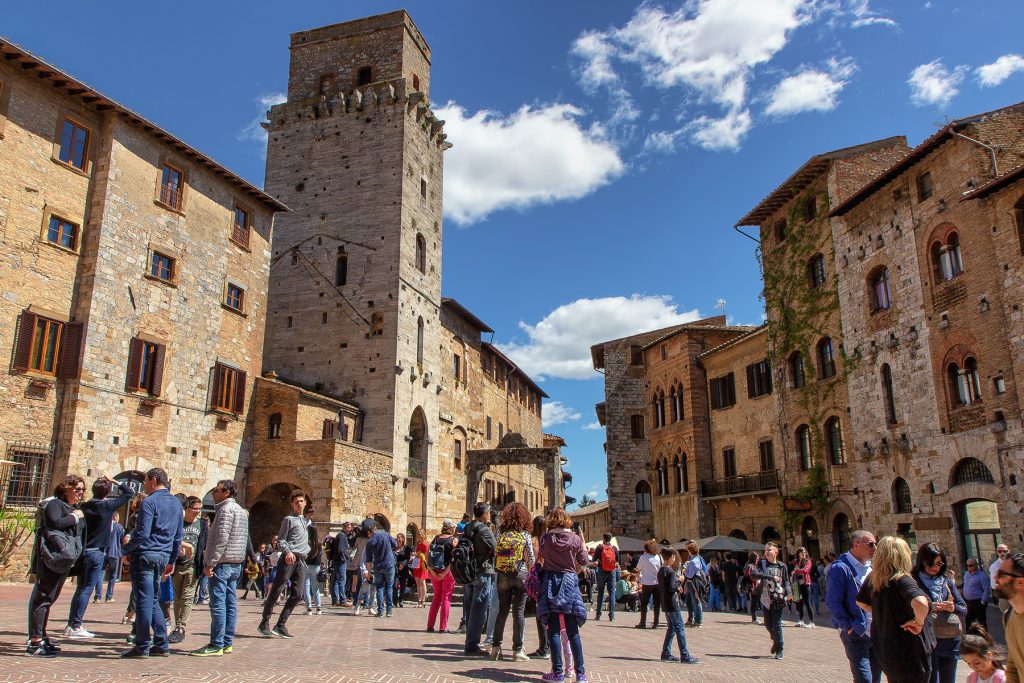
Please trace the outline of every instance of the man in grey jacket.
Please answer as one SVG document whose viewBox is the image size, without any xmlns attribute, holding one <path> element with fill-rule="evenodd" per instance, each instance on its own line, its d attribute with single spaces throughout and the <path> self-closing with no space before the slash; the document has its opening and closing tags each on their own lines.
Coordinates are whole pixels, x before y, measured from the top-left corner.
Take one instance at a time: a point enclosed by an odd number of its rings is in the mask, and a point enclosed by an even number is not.
<svg viewBox="0 0 1024 683">
<path fill-rule="evenodd" d="M 303 515 L 307 502 L 306 494 L 301 490 L 297 489 L 291 493 L 290 501 L 293 514 L 283 518 L 279 531 L 277 545 L 281 555 L 278 561 L 276 577 L 266 598 L 261 621 L 258 628 L 259 633 L 265 637 L 292 638 L 285 625 L 291 613 L 300 600 L 301 589 L 305 584 L 305 559 L 310 549 L 308 540 L 307 523 Z M 292 579 L 292 587 L 274 628 L 270 629 L 270 618 L 282 590 L 287 586 Z"/>
<path fill-rule="evenodd" d="M 237 486 L 233 480 L 227 479 L 218 482 L 212 493 L 215 504 L 214 522 L 208 532 L 203 558 L 204 564 L 204 573 L 209 579 L 210 612 L 211 616 L 211 636 L 209 644 L 190 653 L 195 656 L 215 656 L 232 652 L 237 615 L 237 584 L 248 545 L 248 513 L 236 502 Z"/>
</svg>

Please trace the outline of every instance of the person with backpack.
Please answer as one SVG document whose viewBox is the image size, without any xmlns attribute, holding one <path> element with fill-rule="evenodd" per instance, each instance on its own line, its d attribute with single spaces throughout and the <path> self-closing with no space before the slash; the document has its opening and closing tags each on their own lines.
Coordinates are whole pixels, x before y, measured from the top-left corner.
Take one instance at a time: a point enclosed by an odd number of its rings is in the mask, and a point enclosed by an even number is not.
<svg viewBox="0 0 1024 683">
<path fill-rule="evenodd" d="M 347 599 L 346 589 L 350 546 L 349 537 L 352 531 L 352 523 L 347 521 L 342 524 L 342 529 L 332 538 L 331 555 L 332 577 L 331 591 L 332 597 L 332 606 L 351 606 L 351 601 Z"/>
<path fill-rule="evenodd" d="M 600 621 L 605 591 L 608 593 L 608 617 L 610 622 L 614 622 L 615 610 L 615 586 L 619 565 L 619 550 L 611 543 L 612 537 L 611 533 L 605 532 L 599 545 L 594 548 L 592 559 L 597 566 L 597 603 L 595 620 Z"/>
<path fill-rule="evenodd" d="M 702 604 L 703 596 L 709 586 L 708 564 L 700 555 L 698 546 L 692 541 L 686 544 L 686 551 L 689 556 L 684 572 L 686 580 L 684 586 L 687 592 L 689 613 L 687 623 L 688 627 L 702 628 L 703 616 L 703 608 Z"/>
<path fill-rule="evenodd" d="M 541 538 L 538 562 L 542 567 L 537 610 L 538 618 L 545 624 L 552 663 L 552 671 L 542 677 L 543 681 L 559 683 L 565 680 L 562 641 L 563 631 L 568 642 L 572 657 L 577 683 L 586 683 L 588 679 L 585 670 L 582 640 L 580 636 L 580 626 L 586 622 L 587 612 L 579 590 L 577 576 L 578 566 L 586 563 L 589 559 L 580 534 L 570 530 L 573 521 L 563 508 L 555 508 L 547 516 L 548 532 Z"/>
<path fill-rule="evenodd" d="M 935 634 L 935 645 L 932 653 L 930 683 L 953 683 L 956 679 L 957 664 L 960 657 L 960 645 L 963 634 L 963 621 L 967 614 L 967 604 L 949 575 L 946 555 L 936 543 L 926 543 L 919 546 L 914 568 L 911 573 L 921 589 L 927 593 L 930 600 L 930 612 L 929 617 Z"/>
<path fill-rule="evenodd" d="M 441 533 L 434 538 L 427 550 L 425 566 L 432 585 L 433 595 L 428 614 L 427 632 L 434 632 L 435 621 L 440 613 L 439 631 L 447 634 L 451 599 L 455 584 L 455 580 L 451 570 L 451 564 L 454 547 L 458 544 L 458 540 L 454 535 L 457 526 L 451 519 L 445 519 L 442 524 Z"/>
<path fill-rule="evenodd" d="M 467 524 L 464 531 L 465 544 L 456 546 L 453 556 L 453 569 L 457 581 L 463 584 L 469 612 L 466 622 L 466 636 L 464 654 L 469 655 L 489 654 L 480 645 L 481 637 L 487 618 L 487 610 L 495 580 L 494 557 L 496 539 L 487 524 L 490 520 L 490 505 L 484 502 L 479 502 L 474 505 L 474 520 Z"/>
<path fill-rule="evenodd" d="M 748 553 L 747 562 L 744 566 L 739 586 L 741 595 L 743 596 L 748 608 L 751 619 L 751 623 L 756 624 L 760 623 L 757 616 L 758 609 L 760 605 L 759 601 L 760 597 L 760 582 L 754 578 L 752 574 L 759 560 L 759 556 L 756 552 L 752 551 Z"/>
<path fill-rule="evenodd" d="M 656 599 L 665 615 L 668 626 L 663 642 L 661 657 L 662 661 L 698 664 L 699 659 L 691 655 L 688 650 L 681 613 L 681 594 L 683 587 L 679 581 L 677 572 L 680 559 L 679 554 L 673 548 L 663 548 L 660 553 L 659 569 L 657 573 L 658 589 Z M 672 655 L 671 648 L 673 636 L 676 639 L 679 651 L 679 656 Z"/>
<path fill-rule="evenodd" d="M 26 656 L 53 657 L 60 651 L 60 647 L 49 640 L 46 630 L 50 609 L 59 596 L 66 579 L 82 552 L 86 525 L 83 512 L 75 507 L 83 500 L 85 489 L 84 479 L 76 475 L 68 475 L 56 486 L 53 497 L 40 503 L 40 509 L 37 515 L 36 536 L 29 573 L 35 574 L 36 580 L 29 600 L 28 617 L 29 642 L 25 652 Z"/>
<path fill-rule="evenodd" d="M 535 561 L 530 533 L 532 522 L 530 512 L 522 503 L 511 502 L 503 510 L 500 517 L 499 535 L 496 543 L 495 564 L 497 579 L 498 607 L 490 656 L 493 661 L 502 659 L 501 645 L 505 626 L 509 613 L 513 608 L 513 661 L 530 661 L 524 650 L 526 596 L 524 582 L 528 571 Z"/>
<path fill-rule="evenodd" d="M 792 597 L 792 592 L 787 565 L 778 558 L 779 548 L 774 541 L 768 541 L 765 546 L 764 555 L 750 574 L 760 582 L 760 602 L 764 615 L 764 624 L 770 635 L 772 641 L 771 654 L 778 660 L 783 660 L 782 612 L 787 603 Z"/>
</svg>

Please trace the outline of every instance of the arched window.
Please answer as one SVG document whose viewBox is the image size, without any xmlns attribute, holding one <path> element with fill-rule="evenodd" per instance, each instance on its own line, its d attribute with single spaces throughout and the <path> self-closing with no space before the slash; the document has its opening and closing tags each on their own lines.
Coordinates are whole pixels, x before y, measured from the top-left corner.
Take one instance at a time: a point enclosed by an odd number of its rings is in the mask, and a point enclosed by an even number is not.
<svg viewBox="0 0 1024 683">
<path fill-rule="evenodd" d="M 678 454 L 674 459 L 672 465 L 673 489 L 675 493 L 679 493 L 683 492 L 680 461 Z"/>
<path fill-rule="evenodd" d="M 662 461 L 659 472 L 659 479 L 662 495 L 667 495 L 671 492 L 669 490 L 668 467 L 668 461 L 666 460 Z"/>
<path fill-rule="evenodd" d="M 660 389 L 657 389 L 652 398 L 652 419 L 654 428 L 664 427 L 666 425 L 665 410 L 666 405 L 664 392 Z"/>
<path fill-rule="evenodd" d="M 826 272 L 825 259 L 822 254 L 817 254 L 810 259 L 808 266 L 808 272 L 810 284 L 812 288 L 818 288 L 824 285 L 827 279 Z"/>
<path fill-rule="evenodd" d="M 910 488 L 907 482 L 901 477 L 897 477 L 892 486 L 893 509 L 896 514 L 907 514 L 912 513 L 912 502 Z"/>
<path fill-rule="evenodd" d="M 803 387 L 806 383 L 806 375 L 803 356 L 800 351 L 796 351 L 790 356 L 789 363 L 792 387 L 796 389 Z"/>
<path fill-rule="evenodd" d="M 842 428 L 839 417 L 833 416 L 826 421 L 825 428 L 826 446 L 829 456 L 831 464 L 836 465 L 840 465 L 845 464 L 845 452 L 843 444 Z"/>
<path fill-rule="evenodd" d="M 348 257 L 344 250 L 344 247 L 338 247 L 338 253 L 336 261 L 335 286 L 344 286 L 347 282 L 347 265 Z"/>
<path fill-rule="evenodd" d="M 277 439 L 281 438 L 282 415 L 279 411 L 270 415 L 268 421 L 268 439 Z"/>
<path fill-rule="evenodd" d="M 776 241 L 780 243 L 785 240 L 787 232 L 787 223 L 786 219 L 781 219 L 775 224 L 774 228 L 774 232 Z"/>
<path fill-rule="evenodd" d="M 964 367 L 965 379 L 967 386 L 970 391 L 972 402 L 976 402 L 982 400 L 980 379 L 977 366 L 976 358 L 968 356 L 964 362 Z"/>
<path fill-rule="evenodd" d="M 417 324 L 417 364 L 422 366 L 424 357 L 424 321 L 422 317 L 419 317 Z"/>
<path fill-rule="evenodd" d="M 881 365 L 881 378 L 884 408 L 887 423 L 891 425 L 898 421 L 894 396 L 894 388 L 891 367 L 887 364 Z"/>
<path fill-rule="evenodd" d="M 833 377 L 836 373 L 835 354 L 833 342 L 830 338 L 825 337 L 817 344 L 819 379 L 825 379 Z"/>
<path fill-rule="evenodd" d="M 415 260 L 417 269 L 422 273 L 426 273 L 426 242 L 422 234 L 417 234 L 416 239 L 416 245 Z"/>
<path fill-rule="evenodd" d="M 799 425 L 795 432 L 795 441 L 796 445 L 799 469 L 802 471 L 806 471 L 810 469 L 812 461 L 812 457 L 810 431 L 808 425 Z"/>
<path fill-rule="evenodd" d="M 871 307 L 872 311 L 888 310 L 891 306 L 891 301 L 888 278 L 888 271 L 886 267 L 882 267 L 873 271 L 869 279 L 869 284 Z"/>
<path fill-rule="evenodd" d="M 946 236 L 945 241 L 939 240 L 933 243 L 931 249 L 931 255 L 933 271 L 938 280 L 949 281 L 963 272 L 963 266 L 958 233 L 952 232 Z"/>
<path fill-rule="evenodd" d="M 676 422 L 685 419 L 684 396 L 683 386 L 680 384 L 675 387 L 674 392 L 675 390 L 673 401 L 675 418 Z"/>
<path fill-rule="evenodd" d="M 641 481 L 636 484 L 635 491 L 635 509 L 637 513 L 648 513 L 652 511 L 651 488 L 650 484 L 646 481 Z"/>
<path fill-rule="evenodd" d="M 654 470 L 655 478 L 655 490 L 657 495 L 661 496 L 665 493 L 662 486 L 661 471 L 662 465 L 660 459 L 655 462 Z"/>
<path fill-rule="evenodd" d="M 670 398 L 670 407 L 671 421 L 674 423 L 680 419 L 678 409 L 678 390 L 676 385 L 673 385 L 671 389 Z"/>
<path fill-rule="evenodd" d="M 967 457 L 958 462 L 953 471 L 951 478 L 951 486 L 972 483 L 980 483 L 993 484 L 994 480 L 991 472 L 984 463 L 977 459 L 972 457 Z"/>
<path fill-rule="evenodd" d="M 965 406 L 982 400 L 981 388 L 976 359 L 972 356 L 968 356 L 964 360 L 962 368 L 957 362 L 950 363 L 947 367 L 947 374 L 950 395 L 954 405 Z"/>
</svg>

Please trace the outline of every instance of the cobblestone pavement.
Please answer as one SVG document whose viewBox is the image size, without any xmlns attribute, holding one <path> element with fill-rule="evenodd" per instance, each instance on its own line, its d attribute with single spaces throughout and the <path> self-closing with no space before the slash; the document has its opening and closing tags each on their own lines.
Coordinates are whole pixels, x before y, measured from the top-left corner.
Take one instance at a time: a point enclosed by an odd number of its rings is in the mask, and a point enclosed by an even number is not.
<svg viewBox="0 0 1024 683">
<path fill-rule="evenodd" d="M 389 619 L 353 615 L 351 609 L 325 608 L 323 616 L 307 616 L 298 609 L 287 625 L 295 636 L 292 640 L 260 638 L 256 632 L 259 616 L 258 600 L 240 601 L 239 625 L 234 654 L 213 658 L 189 657 L 177 652 L 172 657 L 125 661 L 117 659 L 129 627 L 120 625 L 128 584 L 119 585 L 116 604 L 90 604 L 85 625 L 98 636 L 90 641 L 60 639 L 64 653 L 55 659 L 33 659 L 23 656 L 29 586 L 8 584 L 0 587 L 0 681 L 149 681 L 155 683 L 218 681 L 297 683 L 430 681 L 435 683 L 477 681 L 537 681 L 549 668 L 548 662 L 534 661 L 517 663 L 465 657 L 461 654 L 464 635 L 425 633 L 427 610 L 406 606 Z M 634 630 L 637 614 L 619 611 L 615 622 L 589 620 L 582 632 L 589 680 L 638 682 L 699 681 L 845 682 L 851 679 L 838 637 L 831 628 L 797 629 L 789 619 L 784 627 L 785 659 L 779 662 L 768 656 L 770 642 L 765 628 L 751 624 L 746 614 L 706 613 L 704 628 L 687 630 L 688 648 L 703 661 L 696 667 L 657 661 L 665 630 Z M 193 613 L 185 643 L 174 648 L 183 651 L 205 645 L 209 622 L 208 610 L 200 605 Z M 51 636 L 61 635 L 73 587 L 69 585 L 52 612 Z M 536 632 L 532 619 L 527 625 L 527 650 L 536 648 Z M 460 608 L 453 607 L 451 629 L 457 627 Z M 967 667 L 959 665 L 957 681 L 966 681 Z"/>
</svg>

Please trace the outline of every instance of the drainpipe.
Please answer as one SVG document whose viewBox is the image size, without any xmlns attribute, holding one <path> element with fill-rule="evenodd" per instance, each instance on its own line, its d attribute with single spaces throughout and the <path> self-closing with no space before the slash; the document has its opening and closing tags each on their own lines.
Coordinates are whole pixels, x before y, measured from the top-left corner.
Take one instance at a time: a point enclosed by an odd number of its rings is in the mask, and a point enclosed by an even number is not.
<svg viewBox="0 0 1024 683">
<path fill-rule="evenodd" d="M 760 239 L 756 238 L 740 229 L 740 226 L 734 224 L 733 229 L 741 235 L 755 242 L 760 245 L 761 243 Z"/>
<path fill-rule="evenodd" d="M 993 177 L 999 177 L 995 148 L 984 143 L 955 131 L 951 131 L 953 135 L 973 143 L 983 148 L 988 151 L 990 158 L 992 167 Z"/>
</svg>

